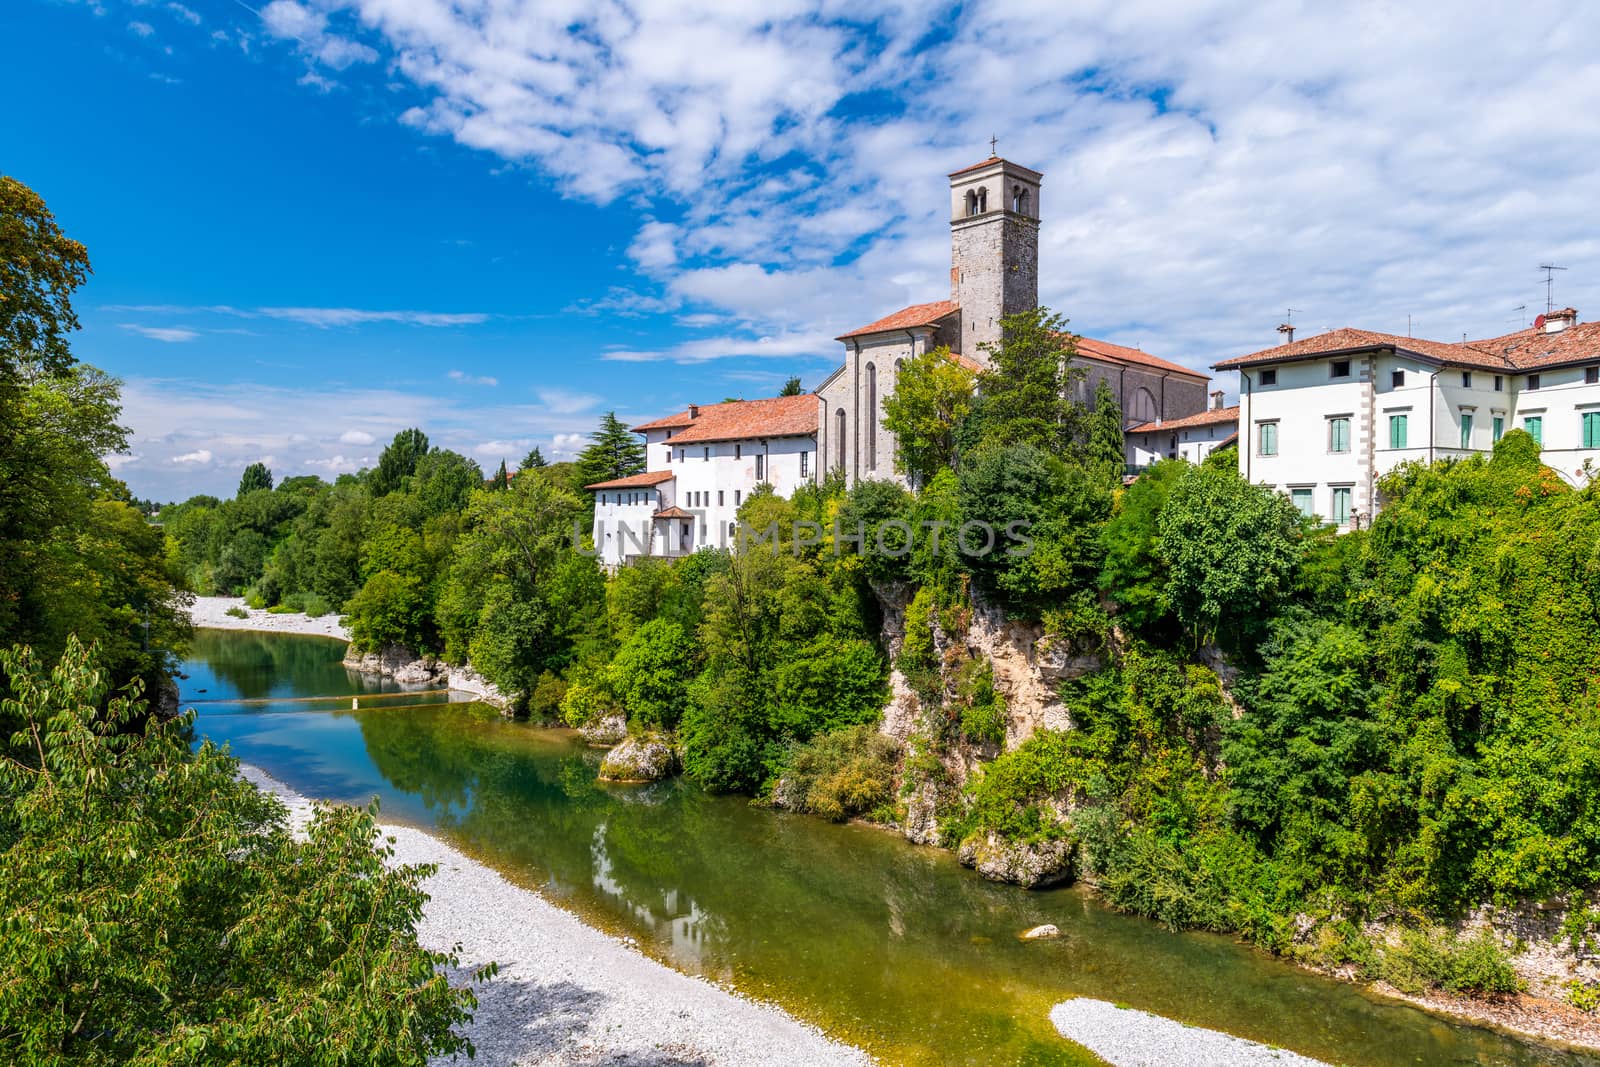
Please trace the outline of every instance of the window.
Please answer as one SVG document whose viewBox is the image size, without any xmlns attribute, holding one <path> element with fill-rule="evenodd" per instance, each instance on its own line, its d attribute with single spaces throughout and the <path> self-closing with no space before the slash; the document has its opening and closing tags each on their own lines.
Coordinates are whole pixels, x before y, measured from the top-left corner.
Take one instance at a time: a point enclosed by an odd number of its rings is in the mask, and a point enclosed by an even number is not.
<svg viewBox="0 0 1600 1067">
<path fill-rule="evenodd" d="M 1330 378 L 1345 378 L 1350 376 L 1351 370 L 1351 364 L 1348 359 L 1332 361 L 1330 365 Z"/>
<path fill-rule="evenodd" d="M 711 457 L 711 450 L 709 446 L 703 447 L 703 459 L 708 461 Z"/>
<path fill-rule="evenodd" d="M 1348 416 L 1329 418 L 1329 451 L 1335 453 L 1345 453 L 1350 451 L 1350 420 Z"/>
<path fill-rule="evenodd" d="M 1504 432 L 1504 417 L 1499 415 L 1494 415 L 1491 421 L 1492 443 L 1498 443 L 1502 437 Z"/>
<path fill-rule="evenodd" d="M 734 458 L 737 460 L 742 458 L 742 445 L 736 442 L 735 447 Z"/>
<path fill-rule="evenodd" d="M 1527 377 L 1526 389 L 1530 391 L 1538 390 L 1540 387 L 1540 374 L 1529 374 Z"/>
<path fill-rule="evenodd" d="M 1351 519 L 1353 489 L 1348 486 L 1334 486 L 1332 490 L 1332 520 L 1334 524 L 1341 527 L 1348 526 Z"/>
<path fill-rule="evenodd" d="M 843 408 L 839 408 L 836 413 L 835 448 L 837 469 L 842 472 L 845 468 L 846 456 L 846 415 Z"/>
<path fill-rule="evenodd" d="M 1472 388 L 1473 382 L 1472 372 L 1468 371 L 1462 371 L 1461 376 L 1462 388 Z"/>
<path fill-rule="evenodd" d="M 1130 418 L 1140 423 L 1151 422 L 1155 421 L 1160 415 L 1159 409 L 1155 395 L 1148 388 L 1140 387 L 1134 395 Z"/>
<path fill-rule="evenodd" d="M 803 451 L 799 454 L 800 472 L 800 477 L 803 479 L 809 477 L 809 451 Z"/>
<path fill-rule="evenodd" d="M 866 365 L 866 410 L 868 414 L 867 449 L 866 466 L 869 471 L 876 471 L 877 433 L 878 429 L 877 394 L 877 374 L 875 364 L 870 362 Z M 757 479 L 761 478 L 760 461 L 758 456 L 758 464 Z"/>
<path fill-rule="evenodd" d="M 979 214 L 978 203 L 978 198 L 975 191 L 969 189 L 966 194 L 966 215 L 970 217 Z"/>
<path fill-rule="evenodd" d="M 681 448 L 678 451 L 678 458 L 681 463 L 685 458 L 685 450 Z"/>
<path fill-rule="evenodd" d="M 1265 369 L 1260 372 L 1260 384 L 1263 386 L 1275 386 L 1276 382 L 1276 368 Z"/>
<path fill-rule="evenodd" d="M 1585 368 L 1584 372 L 1585 376 L 1585 384 L 1600 384 L 1600 366 L 1590 366 Z"/>
<path fill-rule="evenodd" d="M 717 490 L 717 506 L 724 506 L 725 502 L 725 492 L 721 490 Z"/>
<path fill-rule="evenodd" d="M 1470 413 L 1464 411 L 1461 415 L 1460 448 L 1467 449 L 1472 447 L 1471 442 L 1474 416 Z"/>
<path fill-rule="evenodd" d="M 1016 184 L 1013 188 L 1012 201 L 1012 211 L 1019 214 L 1027 214 L 1029 209 L 1029 194 L 1028 190 Z"/>
<path fill-rule="evenodd" d="M 1542 416 L 1526 416 L 1523 420 L 1523 428 L 1542 449 Z"/>
<path fill-rule="evenodd" d="M 666 450 L 666 462 L 670 464 L 673 459 L 673 451 L 669 446 Z"/>
<path fill-rule="evenodd" d="M 1276 456 L 1278 452 L 1278 422 L 1264 422 L 1258 424 L 1258 454 L 1262 456 Z"/>
<path fill-rule="evenodd" d="M 763 453 L 755 456 L 755 476 L 758 481 L 763 481 L 766 477 L 766 457 Z"/>
<path fill-rule="evenodd" d="M 1582 413 L 1582 435 L 1584 448 L 1600 448 L 1600 411 L 1590 411 Z"/>
<path fill-rule="evenodd" d="M 1396 389 L 1403 388 L 1405 383 L 1405 370 L 1394 370 L 1391 374 L 1391 388 Z"/>
<path fill-rule="evenodd" d="M 1493 390 L 1496 392 L 1503 392 L 1503 376 L 1499 375 L 1495 375 L 1493 378 Z"/>
<path fill-rule="evenodd" d="M 1314 513 L 1313 489 L 1309 487 L 1295 487 L 1290 489 L 1291 503 L 1304 515 L 1310 518 Z"/>
<path fill-rule="evenodd" d="M 735 505 L 739 505 L 741 501 L 742 491 L 736 489 L 734 492 L 735 501 Z"/>
<path fill-rule="evenodd" d="M 1407 441 L 1408 419 L 1407 414 L 1397 414 L 1389 416 L 1389 448 L 1394 449 L 1404 449 L 1408 447 Z"/>
</svg>

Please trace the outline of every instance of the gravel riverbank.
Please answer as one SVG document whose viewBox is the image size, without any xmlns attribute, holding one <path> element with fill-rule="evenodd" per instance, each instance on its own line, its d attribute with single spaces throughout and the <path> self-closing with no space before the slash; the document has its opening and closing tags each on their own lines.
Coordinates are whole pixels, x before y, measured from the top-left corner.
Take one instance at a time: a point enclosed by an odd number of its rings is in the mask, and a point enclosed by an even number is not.
<svg viewBox="0 0 1600 1067">
<path fill-rule="evenodd" d="M 1320 1061 L 1217 1031 L 1184 1025 L 1172 1019 L 1094 999 L 1078 998 L 1055 1005 L 1050 1017 L 1059 1034 L 1087 1047 L 1115 1067 L 1328 1067 Z"/>
<path fill-rule="evenodd" d="M 219 629 L 314 635 L 350 641 L 350 633 L 340 623 L 338 613 L 330 614 L 315 618 L 299 613 L 271 613 L 265 610 L 248 608 L 243 597 L 196 597 L 189 616 L 196 627 Z M 248 614 L 243 618 L 226 614 L 232 608 L 243 610 Z"/>
<path fill-rule="evenodd" d="M 423 945 L 443 951 L 459 943 L 462 966 L 467 972 L 490 961 L 499 962 L 499 975 L 477 990 L 480 1006 L 468 1031 L 478 1050 L 474 1065 L 505 1067 L 528 1064 L 661 1066 L 684 1064 L 740 1067 L 772 1064 L 863 1065 L 874 1062 L 864 1052 L 832 1040 L 774 1006 L 754 1001 L 651 960 L 622 941 L 594 929 L 530 891 L 508 883 L 499 874 L 420 829 L 384 824 L 383 831 L 394 840 L 395 863 L 438 865 L 438 873 L 424 884 L 431 897 L 418 930 Z M 254 767 L 245 766 L 244 777 L 284 799 L 297 826 L 310 816 L 311 802 Z"/>
</svg>

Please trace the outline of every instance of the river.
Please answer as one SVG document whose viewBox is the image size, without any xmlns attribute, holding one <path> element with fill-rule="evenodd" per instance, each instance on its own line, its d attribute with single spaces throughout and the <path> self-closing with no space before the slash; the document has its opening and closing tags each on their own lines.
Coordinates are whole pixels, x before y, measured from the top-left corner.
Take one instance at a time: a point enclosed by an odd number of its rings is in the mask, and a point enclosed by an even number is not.
<svg viewBox="0 0 1600 1067">
<path fill-rule="evenodd" d="M 1097 997 L 1349 1065 L 1600 1064 L 1600 1057 L 1587 1057 L 1446 1020 L 1303 971 L 1220 936 L 1171 933 L 1151 922 L 1113 913 L 1077 887 L 1035 892 L 985 882 L 942 851 L 911 846 L 890 832 L 759 810 L 741 798 L 713 797 L 679 781 L 646 786 L 605 786 L 594 780 L 601 756 L 568 732 L 506 721 L 486 706 L 412 695 L 342 668 L 342 642 L 312 637 L 200 630 L 184 668 L 183 701 L 199 713 L 197 730 L 306 795 L 358 804 L 380 797 L 384 819 L 425 827 L 600 927 L 636 938 L 646 951 L 685 971 L 702 974 L 772 1001 L 895 1064 L 1069 1064 L 1098 1062 L 1056 1035 L 1046 1017 L 1051 1004 L 1074 994 Z M 1061 941 L 1020 943 L 1016 933 L 1047 921 L 1062 928 Z"/>
</svg>

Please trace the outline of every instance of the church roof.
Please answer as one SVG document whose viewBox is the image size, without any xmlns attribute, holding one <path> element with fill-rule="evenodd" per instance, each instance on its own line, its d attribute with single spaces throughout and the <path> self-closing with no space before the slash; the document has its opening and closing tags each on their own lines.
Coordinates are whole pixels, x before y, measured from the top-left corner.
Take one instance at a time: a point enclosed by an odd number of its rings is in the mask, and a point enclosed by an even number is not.
<svg viewBox="0 0 1600 1067">
<path fill-rule="evenodd" d="M 1213 365 L 1215 369 L 1224 370 L 1375 349 L 1394 349 L 1435 362 L 1496 370 L 1512 370 L 1519 369 L 1503 354 L 1531 330 L 1487 341 L 1450 343 L 1351 328 L 1340 328 L 1249 354 L 1224 360 Z M 1552 340 L 1561 335 L 1551 335 Z"/>
<path fill-rule="evenodd" d="M 1203 380 L 1209 380 L 1209 376 L 1195 370 L 1135 349 L 1092 338 L 1079 336 L 1075 339 L 1079 356 L 1110 362 L 1139 365 L 1170 373 L 1176 373 Z"/>
<path fill-rule="evenodd" d="M 595 490 L 626 489 L 649 487 L 674 479 L 675 475 L 673 471 L 649 471 L 641 473 L 585 486 L 586 489 Z"/>
<path fill-rule="evenodd" d="M 1042 178 L 1042 173 L 1014 163 L 997 156 L 992 156 L 980 162 L 954 171 L 947 176 L 952 178 L 978 170 L 993 166 L 997 164 L 1003 164 L 1014 170 L 1020 171 L 1038 178 Z"/>
<path fill-rule="evenodd" d="M 1231 407 L 1209 410 L 1179 418 L 1148 422 L 1129 428 L 1128 433 L 1139 433 L 1200 427 L 1218 424 L 1237 423 L 1240 411 L 1240 407 L 1236 405 Z"/>
<path fill-rule="evenodd" d="M 836 339 L 841 341 L 854 337 L 884 332 L 931 326 L 959 310 L 958 305 L 949 299 L 910 306 L 862 327 L 841 334 Z"/>
<path fill-rule="evenodd" d="M 688 408 L 678 413 L 633 427 L 634 432 L 661 429 L 678 430 L 671 438 L 672 444 L 703 443 L 753 438 L 815 435 L 818 427 L 818 401 L 814 394 L 804 393 L 799 395 L 755 400 L 740 400 Z"/>
</svg>

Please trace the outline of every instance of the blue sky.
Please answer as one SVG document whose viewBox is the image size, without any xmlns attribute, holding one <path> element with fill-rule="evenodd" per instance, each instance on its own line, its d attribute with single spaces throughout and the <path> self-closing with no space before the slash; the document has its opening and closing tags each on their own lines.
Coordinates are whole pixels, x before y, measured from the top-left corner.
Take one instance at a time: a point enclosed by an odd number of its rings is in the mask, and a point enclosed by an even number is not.
<svg viewBox="0 0 1600 1067">
<path fill-rule="evenodd" d="M 1537 264 L 1563 263 L 1556 299 L 1600 315 L 1600 235 L 1592 221 L 1600 157 L 1600 25 L 1576 3 L 1485 4 L 1447 20 L 1390 5 L 1074 3 L 1016 0 L 937 7 L 778 0 L 758 6 L 442 0 L 273 0 L 269 4 L 18 0 L 0 18 L 0 169 L 34 186 L 94 258 L 77 354 L 123 378 L 134 448 L 115 465 L 137 494 L 165 499 L 232 488 L 243 465 L 266 457 L 279 475 L 356 470 L 408 424 L 490 466 L 538 444 L 551 456 L 567 455 L 604 410 L 649 417 L 694 401 L 770 394 L 791 372 L 814 386 L 838 360 L 837 332 L 947 290 L 944 173 L 982 157 L 994 132 L 1004 155 L 1044 171 L 1041 298 L 1085 332 L 1198 366 L 1270 344 L 1287 306 L 1306 330 L 1349 324 L 1448 339 L 1505 332 L 1544 306 Z"/>
</svg>

